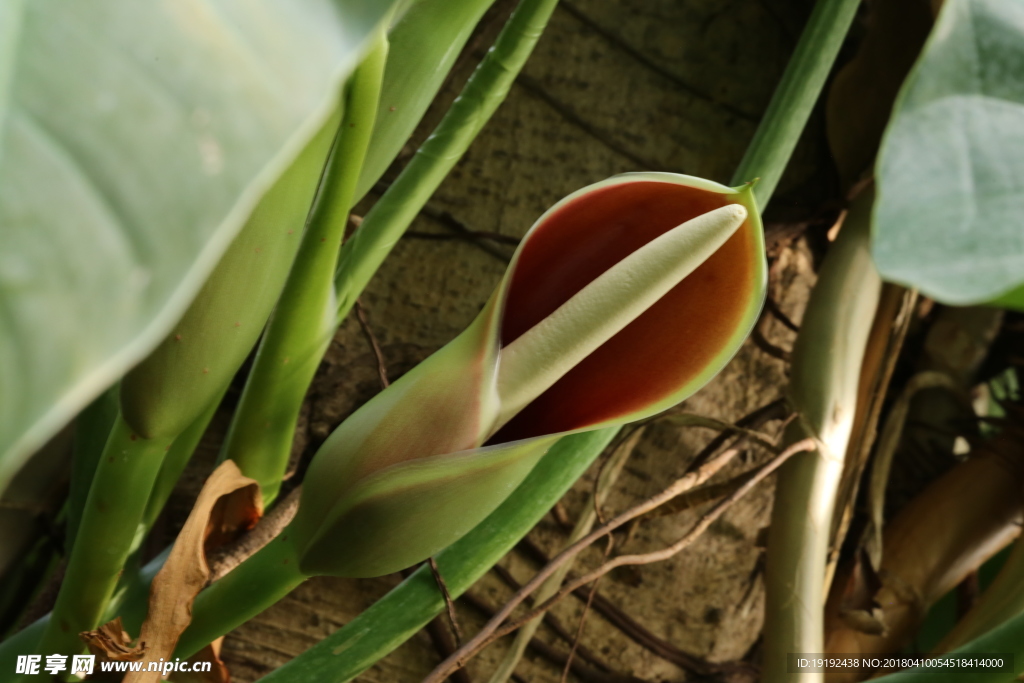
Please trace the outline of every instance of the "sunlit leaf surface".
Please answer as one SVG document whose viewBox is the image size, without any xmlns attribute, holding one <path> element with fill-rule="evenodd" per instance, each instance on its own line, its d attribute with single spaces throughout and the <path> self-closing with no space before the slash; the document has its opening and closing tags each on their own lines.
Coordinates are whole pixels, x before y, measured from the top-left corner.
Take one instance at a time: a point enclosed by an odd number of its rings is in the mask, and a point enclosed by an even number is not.
<svg viewBox="0 0 1024 683">
<path fill-rule="evenodd" d="M 877 172 L 879 187 L 873 253 L 883 277 L 920 288 L 925 294 L 953 304 L 983 302 L 1002 295 L 1024 281 L 1024 23 L 1024 4 L 999 0 L 947 0 L 924 53 L 905 85 L 883 144 Z"/>
<path fill-rule="evenodd" d="M 239 0 L 91 1 L 36 0 L 6 4 L 0 12 L 0 257 L 0 489 L 28 455 L 81 408 L 157 344 L 190 301 L 261 194 L 315 132 L 332 109 L 339 84 L 355 64 L 366 36 L 391 4 L 370 0 L 274 0 L 255 4 Z"/>
</svg>

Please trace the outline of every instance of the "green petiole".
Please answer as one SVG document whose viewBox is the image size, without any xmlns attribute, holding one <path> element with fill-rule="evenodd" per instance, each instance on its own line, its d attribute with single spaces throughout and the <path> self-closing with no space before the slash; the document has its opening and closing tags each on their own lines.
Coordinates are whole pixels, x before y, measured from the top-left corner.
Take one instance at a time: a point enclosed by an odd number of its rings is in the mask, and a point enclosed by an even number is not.
<svg viewBox="0 0 1024 683">
<path fill-rule="evenodd" d="M 493 46 L 467 82 L 462 91 L 431 135 L 422 145 L 395 181 L 367 214 L 360 226 L 342 248 L 336 280 L 337 307 L 336 322 L 341 324 L 358 297 L 393 247 L 505 98 L 540 37 L 558 0 L 523 0 L 509 19 Z"/>
<path fill-rule="evenodd" d="M 228 388 L 226 387 L 197 418 L 173 442 L 165 458 L 153 487 L 143 518 L 143 528 L 148 532 L 153 526 L 171 495 L 174 488 L 206 431 Z"/>
<path fill-rule="evenodd" d="M 78 528 L 78 537 L 90 539 L 88 543 L 75 543 L 69 558 L 65 577 L 50 619 L 35 651 L 50 654 L 74 655 L 85 648 L 78 633 L 96 628 L 115 589 L 125 560 L 141 541 L 140 525 L 152 488 L 172 439 L 143 439 L 135 434 L 119 414 L 97 465 Z"/>
<path fill-rule="evenodd" d="M 333 277 L 359 174 L 367 149 L 378 104 L 388 45 L 383 32 L 348 84 L 342 121 L 311 216 L 297 255 L 280 298 L 269 321 L 221 452 L 221 459 L 233 459 L 245 475 L 259 482 L 266 504 L 276 499 L 289 457 L 296 424 L 303 399 L 335 330 Z"/>
<path fill-rule="evenodd" d="M 818 0 L 802 33 L 799 41 L 750 144 L 729 185 L 735 186 L 758 179 L 753 192 L 762 211 L 769 202 L 813 110 L 860 4 L 860 0 Z"/>
</svg>

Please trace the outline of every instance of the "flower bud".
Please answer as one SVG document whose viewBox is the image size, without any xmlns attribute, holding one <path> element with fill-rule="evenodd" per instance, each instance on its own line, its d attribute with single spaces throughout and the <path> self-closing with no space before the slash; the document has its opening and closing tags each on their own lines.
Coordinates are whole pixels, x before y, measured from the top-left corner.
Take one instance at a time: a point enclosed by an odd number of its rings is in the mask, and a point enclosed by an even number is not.
<svg viewBox="0 0 1024 683">
<path fill-rule="evenodd" d="M 495 294 L 466 331 L 358 410 L 327 439 L 310 465 L 292 532 L 305 573 L 362 576 L 384 575 L 425 559 L 464 535 L 504 500 L 557 439 L 566 434 L 626 423 L 665 410 L 690 396 L 724 367 L 749 333 L 762 307 L 766 284 L 763 232 L 750 187 L 730 188 L 697 178 L 667 173 L 623 174 L 577 191 L 546 211 L 524 238 Z"/>
</svg>

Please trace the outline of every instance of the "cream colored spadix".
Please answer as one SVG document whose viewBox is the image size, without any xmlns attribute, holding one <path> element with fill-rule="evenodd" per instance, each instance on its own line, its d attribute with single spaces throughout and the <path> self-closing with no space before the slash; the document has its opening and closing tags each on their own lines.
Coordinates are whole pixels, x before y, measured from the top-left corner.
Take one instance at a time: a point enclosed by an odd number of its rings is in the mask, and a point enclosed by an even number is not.
<svg viewBox="0 0 1024 683">
<path fill-rule="evenodd" d="M 497 386 L 501 404 L 495 431 L 589 355 L 637 318 L 710 257 L 731 237 L 747 218 L 747 209 L 740 204 L 730 204 L 696 217 L 661 235 L 632 253 L 595 279 L 549 315 L 501 350 Z"/>
</svg>

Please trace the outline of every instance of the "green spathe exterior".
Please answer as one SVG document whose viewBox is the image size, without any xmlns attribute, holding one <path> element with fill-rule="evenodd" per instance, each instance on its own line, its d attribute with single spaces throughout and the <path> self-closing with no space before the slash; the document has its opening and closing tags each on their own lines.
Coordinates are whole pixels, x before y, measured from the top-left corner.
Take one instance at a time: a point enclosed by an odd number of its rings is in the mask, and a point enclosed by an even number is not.
<svg viewBox="0 0 1024 683">
<path fill-rule="evenodd" d="M 466 331 L 357 411 L 330 436 L 315 457 L 306 476 L 301 507 L 289 533 L 298 548 L 303 573 L 369 577 L 389 573 L 423 560 L 463 536 L 507 497 L 560 436 L 633 421 L 664 410 L 689 397 L 726 365 L 748 334 L 763 304 L 766 276 L 762 229 L 749 185 L 735 189 L 680 174 L 644 173 L 617 176 L 574 192 L 547 211 L 524 238 L 495 294 Z M 502 374 L 502 350 L 519 349 L 514 377 Z M 515 379 L 531 375 L 530 384 L 526 401 Z M 560 352 L 573 358 L 569 368 L 549 360 Z M 506 410 L 514 393 L 520 409 Z M 562 325 L 563 333 L 535 333 Z M 531 369 L 530 357 L 547 359 Z M 574 341 L 588 337 L 583 352 Z"/>
</svg>

